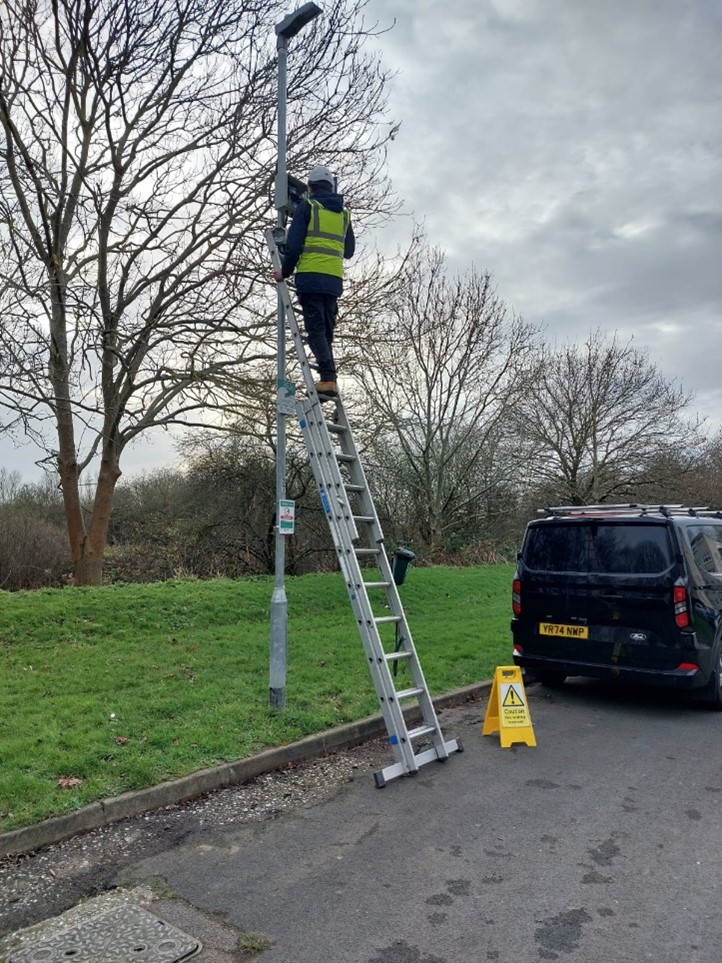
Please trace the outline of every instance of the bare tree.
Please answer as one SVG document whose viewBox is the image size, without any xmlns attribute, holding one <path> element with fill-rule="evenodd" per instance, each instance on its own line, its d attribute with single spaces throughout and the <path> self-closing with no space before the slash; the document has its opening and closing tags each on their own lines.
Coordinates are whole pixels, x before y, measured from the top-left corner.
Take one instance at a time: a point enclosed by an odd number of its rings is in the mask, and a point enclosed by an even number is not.
<svg viewBox="0 0 722 963">
<path fill-rule="evenodd" d="M 583 344 L 568 343 L 558 349 L 546 348 L 533 380 L 518 410 L 517 429 L 525 444 L 535 483 L 549 483 L 564 501 L 574 504 L 596 503 L 662 488 L 661 465 L 674 463 L 676 474 L 694 464 L 698 443 L 698 423 L 686 416 L 690 398 L 683 388 L 663 376 L 644 350 L 595 330 Z"/>
<path fill-rule="evenodd" d="M 0 470 L 0 505 L 12 502 L 17 495 L 21 487 L 22 481 L 20 473 L 15 471 L 9 471 L 3 467 Z"/>
<path fill-rule="evenodd" d="M 473 270 L 462 276 L 449 276 L 443 253 L 418 246 L 386 286 L 384 306 L 374 325 L 366 327 L 365 360 L 358 372 L 366 397 L 365 425 L 374 427 L 367 444 L 386 479 L 386 486 L 404 494 L 396 496 L 397 511 L 401 500 L 419 538 L 432 550 L 448 544 L 449 537 L 473 531 L 483 510 L 485 496 L 496 481 L 497 458 L 504 432 L 505 417 L 523 392 L 536 338 L 532 327 L 509 313 L 503 301 L 496 295 L 490 275 Z"/>
<path fill-rule="evenodd" d="M 663 453 L 650 462 L 650 483 L 645 493 L 649 492 L 649 498 L 659 503 L 682 503 L 690 506 L 722 508 L 722 431 L 718 430 L 714 436 L 705 438 L 690 448 L 684 442 L 676 448 Z"/>
<path fill-rule="evenodd" d="M 239 416 L 230 399 L 254 383 L 254 362 L 268 357 L 273 302 L 263 284 L 266 269 L 261 229 L 267 220 L 275 163 L 276 66 L 273 26 L 287 10 L 278 0 L 7 0 L 0 5 L 0 118 L 4 139 L 0 147 L 0 430 L 22 432 L 40 444 L 59 474 L 77 583 L 98 583 L 122 452 L 133 439 L 152 428 L 216 423 Z M 390 196 L 380 172 L 391 127 L 384 121 L 386 77 L 374 57 L 364 54 L 363 0 L 339 0 L 295 42 L 288 87 L 290 164 L 301 171 L 319 157 L 349 179 L 352 207 L 362 215 L 385 210 Z M 80 504 L 80 475 L 97 470 L 93 508 L 87 522 Z"/>
</svg>

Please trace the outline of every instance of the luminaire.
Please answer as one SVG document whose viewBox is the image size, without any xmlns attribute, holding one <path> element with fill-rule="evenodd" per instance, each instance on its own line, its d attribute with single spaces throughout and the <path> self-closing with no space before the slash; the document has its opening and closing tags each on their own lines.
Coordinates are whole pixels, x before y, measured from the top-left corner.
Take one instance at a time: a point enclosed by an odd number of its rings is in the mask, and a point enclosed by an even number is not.
<svg viewBox="0 0 722 963">
<path fill-rule="evenodd" d="M 315 2 L 308 2 L 287 16 L 275 26 L 276 34 L 288 40 L 294 36 L 308 23 L 322 12 L 320 7 Z"/>
</svg>

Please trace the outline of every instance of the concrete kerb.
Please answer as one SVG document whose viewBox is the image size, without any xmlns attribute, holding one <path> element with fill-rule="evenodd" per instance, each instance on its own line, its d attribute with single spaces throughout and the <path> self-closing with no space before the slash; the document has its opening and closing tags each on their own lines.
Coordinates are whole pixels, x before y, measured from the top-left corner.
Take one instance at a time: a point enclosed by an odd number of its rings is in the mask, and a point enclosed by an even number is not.
<svg viewBox="0 0 722 963">
<path fill-rule="evenodd" d="M 0 858 L 26 854 L 85 832 L 91 831 L 132 816 L 191 800 L 211 791 L 241 784 L 261 774 L 280 769 L 289 764 L 311 760 L 332 751 L 359 745 L 385 733 L 383 717 L 379 714 L 309 736 L 283 747 L 267 750 L 255 756 L 199 771 L 178 779 L 90 804 L 74 812 L 51 818 L 35 825 L 0 835 Z M 433 701 L 437 710 L 472 701 L 488 693 L 492 681 L 485 681 L 435 697 Z"/>
</svg>

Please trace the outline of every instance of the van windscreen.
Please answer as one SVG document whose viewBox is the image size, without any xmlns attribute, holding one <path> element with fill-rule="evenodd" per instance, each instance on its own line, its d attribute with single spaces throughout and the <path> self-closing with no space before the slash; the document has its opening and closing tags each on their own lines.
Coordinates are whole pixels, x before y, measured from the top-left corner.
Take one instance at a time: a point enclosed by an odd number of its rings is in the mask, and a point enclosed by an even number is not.
<svg viewBox="0 0 722 963">
<path fill-rule="evenodd" d="M 553 572 L 593 572 L 601 574 L 655 574 L 668 569 L 673 563 L 673 555 L 666 526 L 626 523 L 622 525 L 595 520 L 588 523 L 557 524 L 541 525 L 529 529 L 524 550 L 524 561 L 531 570 Z"/>
</svg>

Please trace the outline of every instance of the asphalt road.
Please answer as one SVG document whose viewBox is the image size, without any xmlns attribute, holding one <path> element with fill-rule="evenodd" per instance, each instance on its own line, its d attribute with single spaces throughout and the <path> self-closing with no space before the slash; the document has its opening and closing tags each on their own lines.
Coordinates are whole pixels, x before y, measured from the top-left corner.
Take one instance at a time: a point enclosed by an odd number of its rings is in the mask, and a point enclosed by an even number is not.
<svg viewBox="0 0 722 963">
<path fill-rule="evenodd" d="M 719 868 L 722 851 L 722 717 L 662 691 L 642 694 L 588 682 L 573 682 L 554 692 L 532 685 L 527 691 L 538 746 L 501 750 L 498 736 L 481 737 L 484 702 L 443 712 L 445 736 L 461 736 L 465 751 L 377 791 L 369 770 L 389 760 L 383 747 L 369 749 L 351 782 L 347 770 L 326 793 L 252 821 L 200 820 L 193 804 L 175 810 L 172 832 L 154 832 L 152 843 L 124 850 L 119 860 L 116 834 L 132 839 L 138 819 L 107 830 L 92 855 L 93 873 L 84 868 L 88 888 L 158 882 L 191 912 L 235 930 L 264 935 L 272 945 L 258 957 L 261 963 L 463 963 L 470 960 L 527 963 L 549 960 L 627 963 L 718 963 L 722 956 Z M 18 861 L 8 872 L 32 873 L 33 857 Z M 63 844 L 57 851 L 57 886 L 63 887 Z M 215 955 L 208 949 L 206 960 L 246 959 L 245 955 Z M 185 931 L 192 929 L 194 917 L 186 915 Z M 74 874 L 65 868 L 65 886 Z"/>
</svg>

